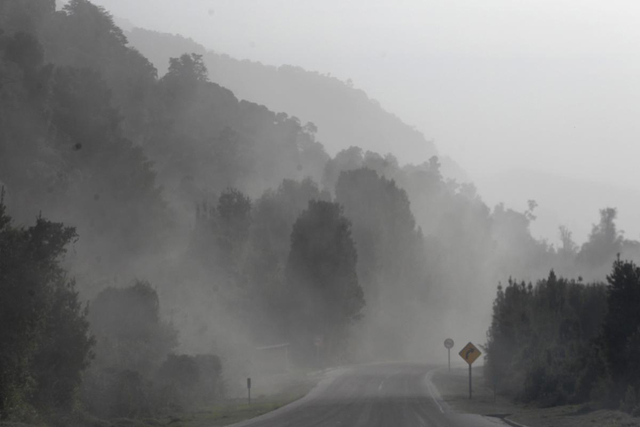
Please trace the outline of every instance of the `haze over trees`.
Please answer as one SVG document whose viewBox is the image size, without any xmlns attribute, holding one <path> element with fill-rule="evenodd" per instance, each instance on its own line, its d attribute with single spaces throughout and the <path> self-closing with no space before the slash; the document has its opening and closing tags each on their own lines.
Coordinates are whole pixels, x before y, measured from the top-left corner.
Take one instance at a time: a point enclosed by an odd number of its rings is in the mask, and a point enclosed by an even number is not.
<svg viewBox="0 0 640 427">
<path fill-rule="evenodd" d="M 292 336 L 307 353 L 307 358 L 311 358 L 313 353 L 313 340 L 320 339 L 323 343 L 323 357 L 334 363 L 347 360 L 344 354 L 348 340 L 348 326 L 361 317 L 361 311 L 365 304 L 364 295 L 356 273 L 357 253 L 351 234 L 351 222 L 344 217 L 340 204 L 326 201 L 312 200 L 293 225 L 291 236 L 291 246 L 286 267 L 285 275 L 291 314 L 288 322 L 293 330 Z"/>
<path fill-rule="evenodd" d="M 512 276 L 530 282 L 553 270 L 564 277 L 584 277 L 573 282 L 550 275 L 535 288 L 513 282 L 499 291 L 490 338 L 490 357 L 503 358 L 499 349 L 534 338 L 521 336 L 514 315 L 528 312 L 523 300 L 545 307 L 538 323 L 526 324 L 526 334 L 538 327 L 541 335 L 556 334 L 579 349 L 601 348 L 606 362 L 610 349 L 638 342 L 635 329 L 598 348 L 588 341 L 599 336 L 597 324 L 616 329 L 620 320 L 602 308 L 605 292 L 612 307 L 634 296 L 636 268 L 615 259 L 639 259 L 640 243 L 625 239 L 615 225 L 616 209 L 606 207 L 585 244 L 574 242 L 569 229 L 562 229 L 562 248 L 532 238 L 529 227 L 535 219 L 535 202 L 524 212 L 485 204 L 473 185 L 444 178 L 441 161 L 424 138 L 344 82 L 292 68 L 273 69 L 183 47 L 165 60 L 166 73 L 159 77 L 155 65 L 132 46 L 107 12 L 86 0 L 72 0 L 58 11 L 51 0 L 6 0 L 0 3 L 0 186 L 4 188 L 0 214 L 0 420 L 47 422 L 62 415 L 141 418 L 173 407 L 184 411 L 202 401 L 212 402 L 234 393 L 252 365 L 247 357 L 257 346 L 288 343 L 298 368 L 351 362 L 429 357 L 429 338 L 440 337 L 445 326 L 482 339 L 490 319 L 489 309 L 495 284 Z M 375 136 L 380 144 L 426 143 L 428 153 L 413 164 L 402 164 L 391 154 L 362 149 Z M 275 87 L 295 96 L 278 111 L 236 96 L 225 84 L 265 91 L 265 105 Z M 616 397 L 635 384 L 620 372 L 610 372 Z M 615 260 L 609 291 L 581 282 L 602 281 Z M 331 115 L 316 108 L 314 99 L 326 96 L 336 109 Z M 546 383 L 526 383 L 526 396 L 536 400 Z M 562 359 L 556 363 L 564 381 L 567 372 L 591 372 L 587 361 L 582 370 L 566 371 Z M 531 352 L 532 357 L 554 357 L 555 347 Z M 299 106 L 309 123 L 292 116 Z M 546 321 L 546 314 L 562 321 L 559 326 Z M 313 351 L 319 337 L 323 350 Z M 303 80 L 306 90 L 295 92 Z"/>
<path fill-rule="evenodd" d="M 318 134 L 330 153 L 335 153 L 357 142 L 365 149 L 386 154 L 392 146 L 398 149 L 410 149 L 419 153 L 424 160 L 438 153 L 433 142 L 425 138 L 419 131 L 404 123 L 395 115 L 384 110 L 378 102 L 368 97 L 363 90 L 355 88 L 352 81 L 342 81 L 328 74 L 307 71 L 294 65 L 272 66 L 246 60 L 239 60 L 223 53 L 211 51 L 192 40 L 181 36 L 135 28 L 126 33 L 130 45 L 149 58 L 162 76 L 167 69 L 167 59 L 189 51 L 201 55 L 207 67 L 211 69 L 213 78 L 216 82 L 231 90 L 241 99 L 246 99 L 262 104 L 275 111 L 283 111 L 314 123 L 318 126 Z M 466 179 L 465 173 L 450 158 L 444 158 L 447 176 Z"/>
</svg>

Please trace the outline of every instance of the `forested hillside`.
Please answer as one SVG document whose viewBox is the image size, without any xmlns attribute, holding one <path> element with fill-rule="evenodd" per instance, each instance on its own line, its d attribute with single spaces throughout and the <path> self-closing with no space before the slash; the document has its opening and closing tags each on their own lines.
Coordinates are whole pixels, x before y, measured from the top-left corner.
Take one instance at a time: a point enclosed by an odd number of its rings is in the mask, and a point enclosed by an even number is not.
<svg viewBox="0 0 640 427">
<path fill-rule="evenodd" d="M 167 59 L 188 51 L 200 54 L 211 73 L 212 80 L 230 89 L 241 99 L 246 99 L 263 104 L 275 111 L 285 111 L 300 118 L 303 122 L 312 121 L 318 128 L 318 136 L 329 152 L 333 154 L 352 145 L 358 145 L 365 149 L 383 154 L 413 151 L 423 161 L 438 153 L 432 141 L 427 140 L 420 132 L 403 122 L 395 115 L 384 110 L 377 101 L 370 98 L 363 90 L 355 88 L 351 81 L 344 82 L 327 74 L 307 71 L 299 67 L 286 65 L 278 67 L 265 65 L 247 60 L 239 60 L 222 53 L 212 51 L 193 41 L 179 36 L 135 28 L 127 34 L 130 44 L 150 59 L 162 75 L 166 71 Z M 451 162 L 447 161 L 447 171 L 458 177 L 463 173 Z"/>
<path fill-rule="evenodd" d="M 615 226 L 616 209 L 604 209 L 588 240 L 579 246 L 563 228 L 561 248 L 533 239 L 528 228 L 535 219 L 535 201 L 525 213 L 486 205 L 473 186 L 444 178 L 438 157 L 403 165 L 394 156 L 361 149 L 373 134 L 400 141 L 423 138 L 380 109 L 361 92 L 345 90 L 341 83 L 321 76 L 312 77 L 337 88 L 318 86 L 319 93 L 337 106 L 368 105 L 363 116 L 343 114 L 344 125 L 337 125 L 319 141 L 321 113 L 312 108 L 318 94 L 297 94 L 308 99 L 309 123 L 238 97 L 217 78 L 218 66 L 186 48 L 169 58 L 161 78 L 152 62 L 135 49 L 107 12 L 86 0 L 72 0 L 58 11 L 53 0 L 4 0 L 0 5 L 0 254 L 0 353 L 0 420 L 45 422 L 62 417 L 141 418 L 173 408 L 186 410 L 201 402 L 214 402 L 233 392 L 252 371 L 258 346 L 289 343 L 294 366 L 307 369 L 360 361 L 424 358 L 430 350 L 428 340 L 455 331 L 481 340 L 490 321 L 489 307 L 496 284 L 512 276 L 532 281 L 554 269 L 560 274 L 602 280 L 618 254 L 637 259 L 640 243 L 624 239 Z M 238 86 L 273 86 L 259 77 L 237 73 Z M 288 69 L 272 72 L 284 84 L 310 75 Z M 326 153 L 324 143 L 340 149 L 332 158 Z"/>
</svg>

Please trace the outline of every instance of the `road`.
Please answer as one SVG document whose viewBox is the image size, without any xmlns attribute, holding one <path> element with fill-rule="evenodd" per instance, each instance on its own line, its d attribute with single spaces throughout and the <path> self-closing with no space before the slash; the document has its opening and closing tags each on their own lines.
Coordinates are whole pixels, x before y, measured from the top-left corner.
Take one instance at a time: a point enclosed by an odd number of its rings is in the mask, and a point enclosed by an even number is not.
<svg viewBox="0 0 640 427">
<path fill-rule="evenodd" d="M 453 413 L 440 399 L 430 380 L 430 375 L 436 367 L 422 364 L 390 363 L 365 365 L 338 370 L 332 373 L 304 398 L 292 404 L 260 417 L 234 425 L 233 427 L 420 427 L 497 427 L 507 425 L 496 419 L 474 415 Z"/>
</svg>

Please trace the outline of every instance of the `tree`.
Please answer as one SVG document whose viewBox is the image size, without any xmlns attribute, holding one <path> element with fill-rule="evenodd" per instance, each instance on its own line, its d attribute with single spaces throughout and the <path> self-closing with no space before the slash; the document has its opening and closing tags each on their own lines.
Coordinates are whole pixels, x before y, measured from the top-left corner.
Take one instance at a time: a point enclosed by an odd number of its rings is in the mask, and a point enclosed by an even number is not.
<svg viewBox="0 0 640 427">
<path fill-rule="evenodd" d="M 363 151 L 360 147 L 352 146 L 347 149 L 345 149 L 336 154 L 336 156 L 328 161 L 325 166 L 323 177 L 323 186 L 330 191 L 335 189 L 336 184 L 342 172 L 362 168 L 364 159 L 363 156 Z"/>
<path fill-rule="evenodd" d="M 92 354 L 93 340 L 89 335 L 86 308 L 82 306 L 75 288 L 75 283 L 60 265 L 68 245 L 76 239 L 75 229 L 39 217 L 33 227 L 21 228 L 12 226 L 11 219 L 7 214 L 2 195 L 0 196 L 0 419 L 11 417 L 23 418 L 31 407 L 43 411 L 58 409 L 70 410 L 75 402 L 76 391 L 80 384 L 82 371 L 88 366 Z"/>
<path fill-rule="evenodd" d="M 616 255 L 620 252 L 624 240 L 622 235 L 617 229 L 615 222 L 617 211 L 613 208 L 600 209 L 600 222 L 593 226 L 587 242 L 584 243 L 578 255 L 578 261 L 590 267 L 595 268 L 606 264 L 607 265 L 614 260 Z"/>
<path fill-rule="evenodd" d="M 297 218 L 308 206 L 310 200 L 330 200 L 328 193 L 320 191 L 316 183 L 309 179 L 298 181 L 284 179 L 276 191 L 268 190 L 256 201 L 251 232 L 252 255 L 256 257 L 252 262 L 252 269 L 256 278 L 267 279 L 282 281 L 283 277 L 278 277 L 278 272 L 282 273 L 286 264 L 290 248 L 290 238 L 293 226 Z"/>
<path fill-rule="evenodd" d="M 640 353 L 640 349 L 636 347 L 639 341 L 640 320 L 640 268 L 632 262 L 623 261 L 619 258 L 614 262 L 612 272 L 607 278 L 608 284 L 607 291 L 607 300 L 608 310 L 602 326 L 602 336 L 607 364 L 613 380 L 616 385 L 617 397 L 622 398 L 629 385 L 640 389 L 640 379 L 639 370 L 634 368 L 638 361 L 630 356 Z M 630 376 L 631 372 L 635 372 L 636 376 Z"/>
<path fill-rule="evenodd" d="M 82 394 L 84 406 L 91 413 L 101 417 L 132 417 L 156 414 L 162 404 L 157 398 L 156 389 L 153 380 L 158 369 L 177 344 L 177 332 L 172 325 L 161 318 L 159 297 L 156 291 L 148 282 L 138 281 L 132 285 L 122 288 L 109 287 L 100 292 L 91 303 L 89 317 L 91 328 L 96 337 L 96 359 L 84 380 Z"/>
<path fill-rule="evenodd" d="M 291 297 L 291 311 L 290 324 L 300 351 L 308 357 L 311 352 L 313 340 L 317 336 L 323 337 L 325 352 L 325 357 L 333 359 L 344 357 L 346 335 L 348 326 L 361 317 L 361 311 L 365 304 L 363 292 L 359 284 L 356 271 L 357 255 L 351 232 L 351 222 L 344 217 L 341 206 L 336 203 L 321 201 L 310 201 L 307 208 L 295 222 L 291 236 L 291 247 L 286 269 L 287 287 Z"/>
<path fill-rule="evenodd" d="M 202 262 L 210 268 L 212 263 L 225 273 L 227 279 L 235 286 L 243 287 L 246 282 L 246 275 L 244 271 L 245 262 L 247 257 L 249 234 L 252 221 L 252 202 L 245 194 L 234 188 L 228 188 L 220 194 L 216 207 L 210 207 L 205 203 L 197 208 L 197 219 L 193 250 Z"/>
<path fill-rule="evenodd" d="M 578 248 L 573 239 L 573 235 L 571 231 L 565 226 L 560 226 L 559 231 L 560 240 L 562 245 L 558 250 L 558 252 L 563 258 L 567 258 L 571 259 L 575 257 L 577 253 Z"/>
<path fill-rule="evenodd" d="M 423 326 L 414 316 L 419 316 L 426 307 L 429 289 L 425 265 L 426 257 L 422 233 L 417 227 L 406 192 L 397 186 L 394 180 L 388 179 L 367 168 L 342 171 L 336 185 L 336 201 L 344 207 L 345 215 L 353 222 L 353 233 L 358 253 L 358 276 L 367 299 L 368 318 L 367 327 L 362 333 L 373 348 L 367 351 L 378 355 L 383 354 L 387 357 L 401 357 L 406 355 L 407 346 L 411 344 L 411 337 L 415 332 L 412 327 L 419 328 Z"/>
<path fill-rule="evenodd" d="M 89 317 L 91 328 L 97 339 L 97 349 L 96 367 L 136 371 L 146 375 L 159 365 L 166 356 L 177 344 L 177 333 L 170 324 L 161 319 L 159 300 L 156 290 L 146 281 L 137 281 L 134 285 L 124 288 L 116 288 L 110 287 L 102 291 L 92 302 Z"/>
<path fill-rule="evenodd" d="M 208 71 L 202 60 L 202 56 L 195 54 L 184 54 L 177 58 L 170 58 L 170 64 L 168 73 L 160 80 L 161 86 L 165 99 L 175 112 L 186 108 L 190 102 L 197 98 L 197 91 L 205 86 L 203 85 L 209 82 Z"/>
<path fill-rule="evenodd" d="M 0 28 L 10 33 L 22 32 L 26 32 L 34 34 L 39 33 L 42 21 L 51 16 L 56 10 L 55 0 L 2 0 L 0 3 Z"/>
<path fill-rule="evenodd" d="M 255 203 L 252 215 L 252 224 L 250 232 L 250 248 L 247 267 L 251 289 L 249 297 L 252 310 L 253 323 L 252 327 L 261 342 L 266 343 L 280 342 L 285 339 L 284 335 L 286 320 L 283 303 L 286 299 L 285 279 L 284 274 L 290 248 L 290 239 L 294 223 L 298 217 L 307 207 L 310 200 L 330 200 L 328 193 L 320 191 L 316 183 L 307 178 L 301 181 L 284 179 L 277 190 L 267 190 Z"/>
<path fill-rule="evenodd" d="M 167 75 L 167 78 L 179 77 L 188 81 L 207 82 L 209 81 L 208 72 L 207 68 L 202 59 L 202 55 L 193 53 L 191 54 L 184 54 L 179 58 L 171 58 L 169 68 Z"/>
</svg>

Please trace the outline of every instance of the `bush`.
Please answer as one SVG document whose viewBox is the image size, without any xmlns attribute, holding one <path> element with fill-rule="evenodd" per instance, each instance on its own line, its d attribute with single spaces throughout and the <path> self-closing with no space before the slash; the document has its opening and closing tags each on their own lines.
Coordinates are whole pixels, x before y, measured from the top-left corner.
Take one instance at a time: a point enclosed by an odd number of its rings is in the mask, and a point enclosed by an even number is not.
<svg viewBox="0 0 640 427">
<path fill-rule="evenodd" d="M 82 393 L 85 408 L 91 413 L 99 417 L 108 419 L 119 418 L 130 418 L 149 415 L 155 410 L 153 391 L 151 384 L 147 381 L 137 372 L 129 370 L 93 370 L 84 381 Z"/>
<path fill-rule="evenodd" d="M 179 409 L 191 408 L 200 404 L 213 403 L 222 393 L 221 366 L 219 358 L 213 355 L 200 355 L 196 356 L 180 355 L 170 355 L 160 368 L 156 376 L 156 381 L 161 391 L 161 399 L 164 405 L 170 406 Z"/>
<path fill-rule="evenodd" d="M 96 365 L 101 368 L 113 368 L 117 370 L 132 370 L 148 376 L 154 371 L 177 344 L 177 333 L 171 325 L 161 319 L 159 298 L 155 289 L 148 282 L 138 281 L 131 286 L 123 288 L 108 288 L 103 291 L 92 301 L 89 319 L 97 341 L 96 352 Z"/>
</svg>

